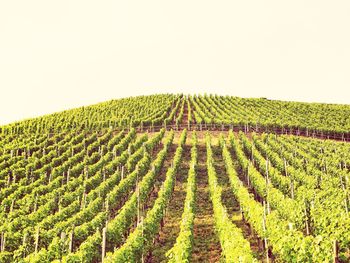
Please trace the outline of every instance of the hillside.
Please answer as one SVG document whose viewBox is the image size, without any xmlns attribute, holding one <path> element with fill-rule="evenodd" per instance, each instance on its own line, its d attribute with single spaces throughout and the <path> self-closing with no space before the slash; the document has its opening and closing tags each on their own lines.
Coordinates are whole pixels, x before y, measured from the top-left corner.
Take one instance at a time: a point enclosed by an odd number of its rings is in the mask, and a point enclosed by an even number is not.
<svg viewBox="0 0 350 263">
<path fill-rule="evenodd" d="M 119 99 L 1 126 L 0 152 L 0 262 L 350 262 L 350 228 L 349 207 L 350 145 L 346 141 L 350 140 L 350 106 L 276 101 L 264 99 L 247 99 L 225 96 L 190 96 L 166 94 Z"/>
<path fill-rule="evenodd" d="M 350 125 L 350 105 L 291 102 L 268 100 L 263 98 L 257 99 L 250 99 L 227 96 L 208 95 L 202 96 L 189 96 L 165 94 L 159 95 L 143 96 L 114 100 L 85 107 L 78 108 L 14 123 L 0 127 L 0 131 L 5 134 L 43 132 L 53 133 L 76 130 L 99 130 L 107 128 L 119 129 L 137 127 L 142 131 L 142 129 L 159 129 L 166 126 L 173 128 L 193 127 L 198 129 L 204 127 L 227 129 L 232 128 L 262 131 L 272 131 L 282 133 L 288 131 L 296 134 L 329 136 L 341 139 L 349 139 Z"/>
</svg>

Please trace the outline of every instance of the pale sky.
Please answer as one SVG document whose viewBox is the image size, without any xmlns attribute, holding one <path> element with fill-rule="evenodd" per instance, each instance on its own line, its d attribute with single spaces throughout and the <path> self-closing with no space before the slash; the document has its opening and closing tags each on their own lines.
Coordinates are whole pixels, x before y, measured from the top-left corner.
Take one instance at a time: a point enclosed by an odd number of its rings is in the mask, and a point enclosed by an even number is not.
<svg viewBox="0 0 350 263">
<path fill-rule="evenodd" d="M 70 108 L 122 97 L 159 93 L 212 93 L 245 97 L 264 97 L 275 99 L 340 103 L 350 103 L 350 1 L 302 0 L 287 1 L 283 0 L 240 0 L 214 1 L 196 0 L 158 1 L 150 0 L 96 1 L 78 0 L 52 1 L 22 0 L 0 0 L 0 124 Z"/>
</svg>

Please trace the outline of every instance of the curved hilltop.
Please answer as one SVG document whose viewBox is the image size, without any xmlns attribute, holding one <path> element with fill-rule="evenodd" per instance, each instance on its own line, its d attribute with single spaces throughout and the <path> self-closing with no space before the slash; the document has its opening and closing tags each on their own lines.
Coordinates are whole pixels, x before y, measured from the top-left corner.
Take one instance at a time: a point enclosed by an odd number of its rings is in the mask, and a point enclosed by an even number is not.
<svg viewBox="0 0 350 263">
<path fill-rule="evenodd" d="M 141 96 L 108 101 L 93 105 L 69 110 L 9 124 L 1 127 L 1 132 L 6 134 L 13 133 L 24 133 L 47 132 L 52 133 L 73 130 L 97 130 L 111 127 L 115 129 L 135 127 L 145 129 L 153 129 L 163 127 L 181 128 L 194 126 L 198 128 L 214 127 L 247 129 L 284 132 L 289 131 L 299 134 L 309 135 L 315 133 L 334 137 L 347 138 L 350 131 L 350 105 L 292 102 L 270 100 L 263 98 L 241 98 L 229 96 L 205 95 L 188 96 L 180 94 L 163 94 L 159 95 Z"/>
</svg>

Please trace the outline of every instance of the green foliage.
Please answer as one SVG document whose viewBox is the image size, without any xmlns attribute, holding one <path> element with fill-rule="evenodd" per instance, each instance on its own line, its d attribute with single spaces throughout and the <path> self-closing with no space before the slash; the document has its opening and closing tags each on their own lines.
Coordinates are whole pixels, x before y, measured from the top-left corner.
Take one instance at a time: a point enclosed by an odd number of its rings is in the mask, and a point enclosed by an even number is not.
<svg viewBox="0 0 350 263">
<path fill-rule="evenodd" d="M 243 99 L 226 96 L 204 95 L 187 96 L 164 94 L 123 99 L 61 112 L 0 127 L 0 233 L 5 240 L 4 251 L 0 252 L 0 262 L 92 262 L 101 260 L 102 229 L 106 226 L 108 261 L 137 261 L 151 249 L 153 239 L 159 231 L 159 226 L 169 201 L 187 137 L 187 129 L 182 132 L 173 160 L 153 206 L 148 208 L 146 217 L 135 226 L 139 205 L 146 205 L 166 159 L 172 151 L 174 132 L 168 130 L 190 124 L 189 129 L 217 129 L 231 127 L 248 130 L 253 128 L 258 131 L 272 131 L 285 128 L 327 135 L 348 133 L 350 128 L 349 116 L 350 106 L 272 101 L 264 99 Z M 349 261 L 350 229 L 349 211 L 350 207 L 350 147 L 347 143 L 290 136 L 251 133 L 249 137 L 241 132 L 236 136 L 231 132 L 228 137 L 229 143 L 222 136 L 219 140 L 223 158 L 234 196 L 239 203 L 246 220 L 261 239 L 266 239 L 275 258 L 284 262 L 328 262 L 333 260 L 333 241 L 337 241 L 339 245 L 339 256 L 344 262 Z M 221 200 L 221 188 L 218 183 L 209 136 L 206 141 L 209 188 L 216 231 L 221 245 L 223 261 L 250 262 L 255 260 L 247 240 L 243 238 L 241 231 L 233 224 Z M 198 155 L 203 153 L 199 151 L 195 134 L 192 141 L 191 158 L 179 234 L 174 245 L 167 253 L 169 262 L 187 262 L 191 260 L 196 197 L 196 184 Z M 241 180 L 249 181 L 250 190 L 254 191 L 255 199 Z M 72 251 L 69 250 L 72 235 Z M 264 200 L 264 205 L 256 200 Z"/>
<path fill-rule="evenodd" d="M 191 156 L 190 167 L 187 182 L 186 195 L 180 228 L 180 232 L 173 247 L 169 250 L 166 254 L 170 262 L 189 262 L 192 254 L 193 238 L 193 229 L 195 214 L 196 187 L 196 173 L 198 153 L 197 152 L 197 137 L 194 131 L 192 141 Z"/>
</svg>

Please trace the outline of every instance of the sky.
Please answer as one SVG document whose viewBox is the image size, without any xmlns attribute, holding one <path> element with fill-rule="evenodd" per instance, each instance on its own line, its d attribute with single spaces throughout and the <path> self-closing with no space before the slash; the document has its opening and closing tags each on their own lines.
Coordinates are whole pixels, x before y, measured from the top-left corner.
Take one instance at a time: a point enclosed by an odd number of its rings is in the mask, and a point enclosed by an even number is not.
<svg viewBox="0 0 350 263">
<path fill-rule="evenodd" d="M 158 93 L 216 94 L 311 102 L 350 103 L 350 1 L 302 0 L 285 1 L 281 0 L 253 0 L 249 1 L 223 0 L 212 1 L 200 0 L 138 0 L 108 1 L 68 0 L 53 1 L 3 0 L 0 4 L 0 124 L 117 98 Z"/>
</svg>

